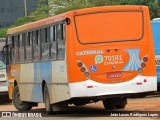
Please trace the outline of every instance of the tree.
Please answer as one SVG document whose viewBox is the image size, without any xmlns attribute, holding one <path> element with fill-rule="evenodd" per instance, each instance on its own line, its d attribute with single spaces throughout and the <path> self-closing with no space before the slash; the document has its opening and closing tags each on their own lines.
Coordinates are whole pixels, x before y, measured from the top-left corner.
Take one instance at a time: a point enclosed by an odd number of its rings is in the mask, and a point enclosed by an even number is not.
<svg viewBox="0 0 160 120">
<path fill-rule="evenodd" d="M 160 17 L 160 1 L 158 0 L 122 0 L 48 0 L 50 1 L 49 5 L 51 6 L 49 8 L 48 5 L 44 4 L 47 1 L 45 0 L 39 0 L 38 5 L 39 7 L 33 12 L 28 16 L 26 17 L 19 18 L 15 23 L 15 24 L 10 27 L 9 28 L 25 24 L 31 22 L 36 21 L 40 19 L 46 18 L 50 16 L 49 14 L 49 10 L 52 10 L 52 12 L 55 16 L 55 14 L 60 14 L 69 11 L 84 8 L 95 7 L 100 6 L 117 5 L 144 5 L 149 6 L 151 18 Z M 0 30 L 0 37 L 4 37 L 7 30 L 7 28 L 5 28 Z"/>
<path fill-rule="evenodd" d="M 46 5 L 46 0 L 39 0 L 38 3 L 38 8 L 34 11 L 27 17 L 29 17 L 33 20 L 31 21 L 36 21 L 41 19 L 49 17 L 49 10 L 51 9 L 48 5 L 47 3 Z"/>
<path fill-rule="evenodd" d="M 94 6 L 92 5 L 88 2 L 86 1 L 88 0 L 51 0 L 51 2 L 53 9 L 53 13 L 57 15 L 58 14 L 59 14 L 69 11 L 79 9 L 86 8 Z"/>
<path fill-rule="evenodd" d="M 151 19 L 157 17 L 158 17 L 158 9 L 160 6 L 159 7 L 160 3 L 159 0 L 147 0 L 149 1 L 145 0 L 119 0 L 119 4 L 124 5 L 145 5 L 149 7 Z"/>
<path fill-rule="evenodd" d="M 0 38 L 5 38 L 6 37 L 6 33 L 8 29 L 9 28 L 4 28 L 0 29 Z"/>
<path fill-rule="evenodd" d="M 150 14 L 151 18 L 154 18 L 160 16 L 160 12 L 159 7 L 160 9 L 160 1 L 158 0 L 147 0 L 149 1 L 145 0 L 51 0 L 53 5 L 54 5 L 54 14 L 58 14 L 63 13 L 68 11 L 73 10 L 84 8 L 93 7 L 101 6 L 116 5 L 144 5 L 148 6 L 150 10 Z M 157 11 L 159 10 L 159 12 Z"/>
<path fill-rule="evenodd" d="M 8 29 L 18 26 L 32 22 L 45 18 L 49 17 L 49 11 L 50 9 L 46 3 L 45 5 L 46 1 L 47 0 L 39 0 L 38 3 L 38 8 L 29 15 L 29 16 L 18 18 L 16 22 L 12 26 L 5 28 L 0 29 L 0 38 L 3 37 L 5 37 Z"/>
</svg>

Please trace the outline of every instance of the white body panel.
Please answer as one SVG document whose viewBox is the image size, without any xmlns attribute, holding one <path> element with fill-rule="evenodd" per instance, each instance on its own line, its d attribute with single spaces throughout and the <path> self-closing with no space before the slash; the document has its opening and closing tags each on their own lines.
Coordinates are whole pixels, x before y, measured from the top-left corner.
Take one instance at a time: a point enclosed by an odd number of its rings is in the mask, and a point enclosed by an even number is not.
<svg viewBox="0 0 160 120">
<path fill-rule="evenodd" d="M 90 97 L 95 96 L 112 95 L 117 94 L 138 93 L 143 92 L 156 91 L 157 89 L 157 82 L 156 77 L 148 77 L 142 76 L 138 76 L 133 79 L 127 82 L 114 84 L 104 84 L 96 82 L 95 82 L 92 80 L 87 80 L 82 82 L 72 83 L 69 84 L 70 90 L 71 98 L 78 97 Z M 87 86 L 94 86 L 91 88 L 87 88 Z M 137 85 L 137 83 L 142 83 L 141 85 Z M 144 82 L 144 79 L 148 80 L 146 81 L 148 82 Z"/>
</svg>

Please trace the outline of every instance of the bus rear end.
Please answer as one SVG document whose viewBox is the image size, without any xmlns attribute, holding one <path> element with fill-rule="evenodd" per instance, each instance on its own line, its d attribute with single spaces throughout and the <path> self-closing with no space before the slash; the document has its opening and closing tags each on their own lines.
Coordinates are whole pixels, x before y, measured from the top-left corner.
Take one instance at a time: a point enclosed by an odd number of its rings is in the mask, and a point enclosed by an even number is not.
<svg viewBox="0 0 160 120">
<path fill-rule="evenodd" d="M 156 91 L 157 86 L 156 79 L 156 70 L 155 65 L 153 44 L 151 32 L 149 12 L 147 7 L 143 6 L 114 6 L 112 7 L 105 7 L 88 9 L 78 10 L 73 12 L 73 17 L 74 21 L 71 21 L 73 28 L 73 35 L 68 37 L 73 37 L 73 42 L 68 42 L 68 59 L 68 72 L 70 92 L 71 97 L 75 105 L 79 105 L 84 104 L 88 102 L 95 102 L 101 100 L 103 100 L 104 107 L 107 109 L 120 108 L 124 108 L 126 103 L 126 97 L 133 94 L 146 93 Z"/>
</svg>

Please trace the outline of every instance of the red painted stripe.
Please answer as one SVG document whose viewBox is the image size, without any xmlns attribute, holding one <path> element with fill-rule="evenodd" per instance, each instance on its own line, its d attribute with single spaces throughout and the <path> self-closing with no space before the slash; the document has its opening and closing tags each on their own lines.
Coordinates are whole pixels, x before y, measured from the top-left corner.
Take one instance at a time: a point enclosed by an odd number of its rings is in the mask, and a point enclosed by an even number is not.
<svg viewBox="0 0 160 120">
<path fill-rule="evenodd" d="M 138 82 L 135 84 L 139 85 L 142 85 L 142 82 Z"/>
<path fill-rule="evenodd" d="M 93 88 L 93 86 L 87 86 L 87 88 Z"/>
</svg>

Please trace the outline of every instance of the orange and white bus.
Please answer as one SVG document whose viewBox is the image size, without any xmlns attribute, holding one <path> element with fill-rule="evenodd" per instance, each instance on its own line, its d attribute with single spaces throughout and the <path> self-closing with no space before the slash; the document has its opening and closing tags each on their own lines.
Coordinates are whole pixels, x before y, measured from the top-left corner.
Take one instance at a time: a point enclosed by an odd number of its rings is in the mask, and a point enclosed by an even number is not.
<svg viewBox="0 0 160 120">
<path fill-rule="evenodd" d="M 148 7 L 144 6 L 102 6 L 104 7 L 99 7 L 76 10 L 48 18 L 24 25 L 8 30 L 7 36 L 7 44 L 5 48 L 7 58 L 9 58 L 6 63 L 8 67 L 8 74 L 9 84 L 8 89 L 10 98 L 12 99 L 15 106 L 18 110 L 30 110 L 31 108 L 39 103 L 44 102 L 47 111 L 52 111 L 58 106 L 71 104 L 78 105 L 84 105 L 88 103 L 97 102 L 102 99 L 105 109 L 124 108 L 127 103 L 127 97 L 133 94 L 148 93 L 157 90 L 156 71 L 153 44 Z"/>
</svg>

